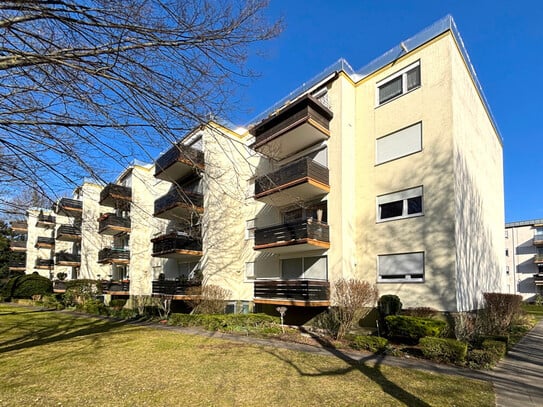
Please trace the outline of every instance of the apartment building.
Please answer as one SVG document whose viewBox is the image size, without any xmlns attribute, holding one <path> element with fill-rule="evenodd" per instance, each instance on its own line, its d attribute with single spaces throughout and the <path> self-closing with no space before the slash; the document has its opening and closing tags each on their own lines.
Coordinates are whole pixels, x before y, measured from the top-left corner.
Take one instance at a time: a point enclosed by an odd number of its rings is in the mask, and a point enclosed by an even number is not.
<svg viewBox="0 0 543 407">
<path fill-rule="evenodd" d="M 543 219 L 532 220 L 508 223 L 505 226 L 505 251 L 507 283 L 507 292 L 522 295 L 524 300 L 534 300 L 537 295 L 543 295 Z"/>
<path fill-rule="evenodd" d="M 302 321 L 333 305 L 333 282 L 341 278 L 355 278 L 377 284 L 380 294 L 398 294 L 406 307 L 428 306 L 443 311 L 465 311 L 480 308 L 484 292 L 502 292 L 506 279 L 503 232 L 504 216 L 502 142 L 453 19 L 449 15 L 355 72 L 344 59 L 337 62 L 254 120 L 246 129 L 212 121 L 195 129 L 149 165 L 133 165 L 112 184 L 102 187 L 88 183 L 82 186 L 81 261 L 79 276 L 130 282 L 119 291 L 128 294 L 168 295 L 179 301 L 185 300 L 190 286 L 214 284 L 229 290 L 232 309 L 239 311 L 253 309 L 276 314 L 276 306 L 287 306 L 289 316 Z"/>
</svg>

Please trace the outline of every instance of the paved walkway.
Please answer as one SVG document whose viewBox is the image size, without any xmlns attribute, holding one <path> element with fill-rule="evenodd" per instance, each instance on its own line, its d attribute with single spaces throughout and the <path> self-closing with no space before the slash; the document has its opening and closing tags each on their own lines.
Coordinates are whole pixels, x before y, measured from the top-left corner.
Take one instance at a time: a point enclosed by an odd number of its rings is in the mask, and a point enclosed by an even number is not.
<svg viewBox="0 0 543 407">
<path fill-rule="evenodd" d="M 502 407 L 514 407 L 518 406 L 527 407 L 535 406 L 539 407 L 543 406 L 543 320 L 541 320 L 532 331 L 529 332 L 508 354 L 498 365 L 492 372 L 492 377 L 496 394 L 497 406 Z"/>
</svg>

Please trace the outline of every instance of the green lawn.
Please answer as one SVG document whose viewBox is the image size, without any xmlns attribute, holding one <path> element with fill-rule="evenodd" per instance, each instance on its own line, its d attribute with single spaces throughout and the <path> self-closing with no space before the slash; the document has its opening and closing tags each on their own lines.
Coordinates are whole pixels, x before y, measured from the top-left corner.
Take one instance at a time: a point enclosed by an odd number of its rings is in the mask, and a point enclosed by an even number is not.
<svg viewBox="0 0 543 407">
<path fill-rule="evenodd" d="M 462 378 L 369 364 L 359 364 L 335 357 L 326 357 L 269 347 L 251 346 L 235 342 L 189 335 L 92 318 L 76 317 L 64 312 L 41 312 L 0 304 L 0 406 L 208 406 L 400 406 L 494 406 L 494 395 L 491 384 Z"/>
</svg>

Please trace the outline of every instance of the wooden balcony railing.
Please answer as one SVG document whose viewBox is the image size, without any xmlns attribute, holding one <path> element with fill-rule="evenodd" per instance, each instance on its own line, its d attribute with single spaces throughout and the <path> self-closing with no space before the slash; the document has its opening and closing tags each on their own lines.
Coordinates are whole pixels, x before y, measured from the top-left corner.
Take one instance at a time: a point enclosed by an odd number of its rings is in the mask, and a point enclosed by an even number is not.
<svg viewBox="0 0 543 407">
<path fill-rule="evenodd" d="M 102 291 L 109 294 L 114 293 L 128 293 L 130 290 L 130 281 L 126 280 L 119 281 L 115 280 L 102 280 L 101 283 Z"/>
<path fill-rule="evenodd" d="M 55 225 L 56 219 L 54 216 L 50 215 L 45 215 L 41 213 L 37 216 L 37 221 L 36 226 L 41 227 L 50 227 Z"/>
<path fill-rule="evenodd" d="M 10 224 L 12 230 L 18 232 L 18 233 L 22 233 L 27 232 L 28 228 L 28 225 L 26 221 L 12 221 Z"/>
<path fill-rule="evenodd" d="M 165 195 L 155 200 L 154 209 L 155 216 L 170 209 L 180 206 L 186 207 L 189 209 L 193 209 L 198 212 L 203 212 L 203 196 L 202 194 L 179 190 L 175 188 Z"/>
<path fill-rule="evenodd" d="M 54 266 L 54 260 L 50 259 L 37 259 L 35 265 L 36 268 L 48 268 L 52 269 Z"/>
<path fill-rule="evenodd" d="M 330 292 L 329 294 L 330 285 L 328 281 L 316 280 L 255 280 L 254 285 L 254 298 L 300 301 L 326 301 L 330 299 Z"/>
<path fill-rule="evenodd" d="M 9 268 L 12 269 L 25 269 L 26 265 L 26 261 L 22 260 L 13 260 L 9 262 Z"/>
<path fill-rule="evenodd" d="M 257 229 L 255 231 L 255 249 L 259 249 L 279 244 L 283 245 L 305 243 L 309 240 L 329 243 L 329 228 L 327 224 L 308 219 Z"/>
<path fill-rule="evenodd" d="M 58 202 L 53 205 L 53 210 L 58 214 L 60 213 L 66 216 L 80 216 L 82 213 L 83 202 L 80 200 L 68 198 L 61 198 Z"/>
<path fill-rule="evenodd" d="M 189 235 L 176 233 L 173 233 L 165 234 L 151 240 L 153 244 L 153 256 L 158 256 L 162 254 L 167 254 L 179 251 L 195 251 L 202 252 L 202 241 Z"/>
<path fill-rule="evenodd" d="M 57 240 L 66 241 L 76 241 L 81 240 L 81 231 L 78 226 L 68 225 L 62 225 L 57 229 L 56 238 Z"/>
<path fill-rule="evenodd" d="M 204 169 L 204 156 L 203 152 L 194 148 L 180 144 L 174 146 L 156 160 L 155 167 L 155 177 L 172 181 L 174 181 L 190 173 L 195 168 Z"/>
<path fill-rule="evenodd" d="M 10 246 L 11 250 L 16 251 L 26 251 L 27 241 L 13 240 L 11 241 L 10 242 Z"/>
<path fill-rule="evenodd" d="M 98 252 L 98 263 L 118 263 L 125 264 L 129 263 L 130 259 L 130 250 L 111 248 L 104 248 Z"/>
<path fill-rule="evenodd" d="M 186 295 L 187 289 L 190 287 L 196 287 L 201 286 L 201 281 L 193 281 L 163 280 L 154 280 L 152 283 L 152 293 L 156 295 Z"/>
<path fill-rule="evenodd" d="M 114 207 L 116 204 L 125 205 L 131 201 L 132 197 L 132 193 L 131 188 L 124 186 L 110 183 L 101 191 L 99 205 Z"/>
<path fill-rule="evenodd" d="M 113 213 L 105 213 L 100 216 L 99 221 L 99 226 L 98 233 L 105 234 L 113 235 L 124 232 L 129 233 L 131 229 L 131 219 L 127 218 L 120 217 Z"/>
<path fill-rule="evenodd" d="M 47 237 L 39 236 L 37 239 L 37 241 L 35 247 L 40 248 L 50 248 L 54 247 L 55 243 L 55 238 L 51 237 Z"/>
<path fill-rule="evenodd" d="M 70 253 L 63 252 L 59 252 L 55 254 L 55 263 L 58 265 L 69 263 L 72 264 L 81 263 L 81 255 Z"/>
</svg>

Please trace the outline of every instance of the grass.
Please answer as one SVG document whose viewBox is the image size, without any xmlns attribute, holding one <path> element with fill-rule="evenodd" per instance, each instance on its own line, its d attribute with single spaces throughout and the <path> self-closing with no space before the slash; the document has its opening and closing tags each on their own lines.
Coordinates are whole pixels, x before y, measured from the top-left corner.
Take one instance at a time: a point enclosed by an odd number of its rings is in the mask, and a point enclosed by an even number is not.
<svg viewBox="0 0 543 407">
<path fill-rule="evenodd" d="M 37 406 L 169 406 L 180 405 L 203 406 L 345 406 L 349 405 L 380 406 L 454 406 L 494 406 L 494 394 L 490 383 L 451 376 L 385 366 L 378 363 L 359 364 L 345 356 L 329 357 L 269 347 L 255 346 L 225 340 L 202 337 L 87 317 L 76 317 L 66 312 L 40 311 L 0 304 L 0 406 L 32 405 Z"/>
</svg>

